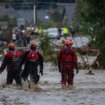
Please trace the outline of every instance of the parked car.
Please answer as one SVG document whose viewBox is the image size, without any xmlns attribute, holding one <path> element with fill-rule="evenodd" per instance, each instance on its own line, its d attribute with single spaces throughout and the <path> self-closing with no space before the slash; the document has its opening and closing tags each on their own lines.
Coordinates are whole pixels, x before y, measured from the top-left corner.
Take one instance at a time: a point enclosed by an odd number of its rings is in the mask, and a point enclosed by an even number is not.
<svg viewBox="0 0 105 105">
<path fill-rule="evenodd" d="M 58 29 L 56 28 L 49 28 L 43 32 L 46 32 L 49 37 L 55 39 L 59 38 L 59 36 Z M 60 34 L 63 35 L 63 32 Z M 63 28 L 62 27 L 62 29 L 63 29 Z"/>
</svg>

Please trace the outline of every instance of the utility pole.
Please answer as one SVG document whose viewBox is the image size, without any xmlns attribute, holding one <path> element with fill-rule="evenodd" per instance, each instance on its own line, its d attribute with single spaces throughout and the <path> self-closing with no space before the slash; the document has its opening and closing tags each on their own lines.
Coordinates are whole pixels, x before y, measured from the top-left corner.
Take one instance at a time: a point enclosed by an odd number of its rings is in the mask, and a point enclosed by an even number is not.
<svg viewBox="0 0 105 105">
<path fill-rule="evenodd" d="M 38 1 L 34 0 L 33 12 L 33 16 L 34 24 L 37 25 L 37 2 Z"/>
</svg>

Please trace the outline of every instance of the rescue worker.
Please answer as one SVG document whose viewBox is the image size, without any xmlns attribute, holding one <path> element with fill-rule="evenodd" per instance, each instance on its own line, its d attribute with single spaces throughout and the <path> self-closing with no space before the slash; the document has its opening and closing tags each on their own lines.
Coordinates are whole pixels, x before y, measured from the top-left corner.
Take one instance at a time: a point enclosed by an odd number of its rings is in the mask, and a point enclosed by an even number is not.
<svg viewBox="0 0 105 105">
<path fill-rule="evenodd" d="M 73 44 L 72 40 L 66 40 L 65 42 L 65 46 L 61 49 L 58 55 L 58 64 L 59 72 L 61 72 L 61 82 L 62 88 L 69 88 L 73 86 L 74 72 L 74 68 L 76 68 L 76 73 L 78 73 L 77 57 L 76 53 L 75 53 L 73 49 L 72 51 L 72 44 Z"/>
<path fill-rule="evenodd" d="M 20 70 L 19 72 L 17 68 L 18 66 L 23 53 L 22 52 L 22 51 L 15 50 L 15 46 L 14 43 L 10 43 L 8 46 L 8 50 L 9 49 L 6 53 L 4 57 L 3 61 L 0 68 L 0 73 L 2 73 L 5 69 L 7 66 L 7 73 L 6 86 L 8 85 L 9 86 L 12 84 L 14 79 L 15 79 L 17 86 L 21 87 L 22 86 L 21 79 L 20 74 L 19 76 L 20 72 Z"/>
<path fill-rule="evenodd" d="M 57 39 L 60 39 L 62 35 L 62 30 L 59 26 L 58 29 L 58 35 Z"/>
<path fill-rule="evenodd" d="M 28 80 L 28 76 L 30 76 L 30 78 L 32 85 L 30 83 L 31 87 L 34 83 L 34 88 L 38 87 L 37 86 L 38 80 L 39 82 L 40 77 L 38 73 L 38 66 L 40 68 L 39 72 L 40 72 L 42 76 L 43 74 L 43 57 L 41 53 L 37 52 L 36 51 L 36 47 L 37 47 L 35 43 L 33 41 L 30 46 L 30 50 L 25 52 L 24 53 L 22 57 L 21 61 L 19 65 L 19 69 L 21 69 L 22 65 L 25 64 L 24 66 L 24 70 L 22 71 L 21 75 L 24 81 Z"/>
<path fill-rule="evenodd" d="M 69 36 L 69 31 L 67 27 L 64 27 L 63 30 L 63 34 L 66 40 L 67 36 Z"/>
<path fill-rule="evenodd" d="M 71 25 L 69 29 L 72 36 L 72 37 L 76 37 L 77 35 L 76 31 L 74 30 L 72 26 Z"/>
<path fill-rule="evenodd" d="M 41 35 L 43 34 L 43 30 L 41 26 L 38 28 L 38 34 Z"/>
</svg>

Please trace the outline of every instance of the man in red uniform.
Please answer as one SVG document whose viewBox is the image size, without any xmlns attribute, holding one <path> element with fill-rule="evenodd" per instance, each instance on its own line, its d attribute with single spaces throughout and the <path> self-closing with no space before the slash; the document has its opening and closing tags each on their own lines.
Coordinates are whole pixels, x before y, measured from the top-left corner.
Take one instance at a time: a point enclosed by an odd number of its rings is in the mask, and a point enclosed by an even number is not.
<svg viewBox="0 0 105 105">
<path fill-rule="evenodd" d="M 21 74 L 22 77 L 25 82 L 28 78 L 28 76 L 30 76 L 30 80 L 32 81 L 29 81 L 33 84 L 31 86 L 35 85 L 34 86 L 34 88 L 37 88 L 37 84 L 38 84 L 40 78 L 39 73 L 40 72 L 42 76 L 43 74 L 43 64 L 44 60 L 42 54 L 36 51 L 37 46 L 36 46 L 35 42 L 32 42 L 30 46 L 30 50 L 24 52 L 23 56 L 22 57 L 21 61 L 19 65 L 19 68 L 22 68 L 23 63 L 24 64 L 24 68 Z M 38 70 L 38 66 L 39 68 L 41 70 Z"/>
<path fill-rule="evenodd" d="M 62 80 L 61 79 L 62 88 L 70 87 L 73 86 L 74 71 L 74 68 L 76 68 L 76 73 L 78 73 L 78 72 L 77 57 L 75 52 L 73 52 L 75 51 L 71 49 L 73 43 L 72 40 L 66 40 L 65 43 L 65 47 L 61 49 L 58 55 L 58 62 L 59 72 L 61 72 L 61 76 Z"/>
<path fill-rule="evenodd" d="M 2 73 L 5 69 L 7 66 L 7 78 L 6 85 L 11 85 L 12 84 L 14 79 L 15 79 L 17 86 L 21 86 L 22 85 L 21 80 L 21 78 L 19 74 L 20 74 L 20 70 L 19 72 L 17 68 L 18 67 L 20 60 L 20 59 L 22 56 L 22 52 L 17 50 L 15 50 L 15 47 L 14 43 L 10 43 L 8 46 L 8 50 L 9 49 L 6 53 L 3 60 L 2 64 L 0 68 L 0 73 Z"/>
</svg>

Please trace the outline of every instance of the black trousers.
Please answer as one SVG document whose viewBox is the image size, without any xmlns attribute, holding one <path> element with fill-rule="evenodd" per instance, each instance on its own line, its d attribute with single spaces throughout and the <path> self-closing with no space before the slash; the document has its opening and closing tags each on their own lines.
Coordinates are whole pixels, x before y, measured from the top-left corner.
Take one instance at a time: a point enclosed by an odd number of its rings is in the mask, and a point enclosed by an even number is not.
<svg viewBox="0 0 105 105">
<path fill-rule="evenodd" d="M 13 80 L 15 80 L 17 85 L 22 85 L 21 79 L 21 75 L 20 77 L 19 73 L 17 73 L 17 71 L 12 69 L 10 70 L 11 69 L 7 70 L 7 83 L 5 84 L 12 84 L 13 82 Z"/>
<path fill-rule="evenodd" d="M 25 82 L 28 78 L 29 75 L 32 82 L 33 81 L 36 85 L 39 81 L 40 77 L 38 74 L 38 71 L 36 67 L 36 69 L 34 68 L 35 69 L 29 68 L 26 69 L 26 68 L 22 71 L 21 76 L 22 78 Z"/>
</svg>

